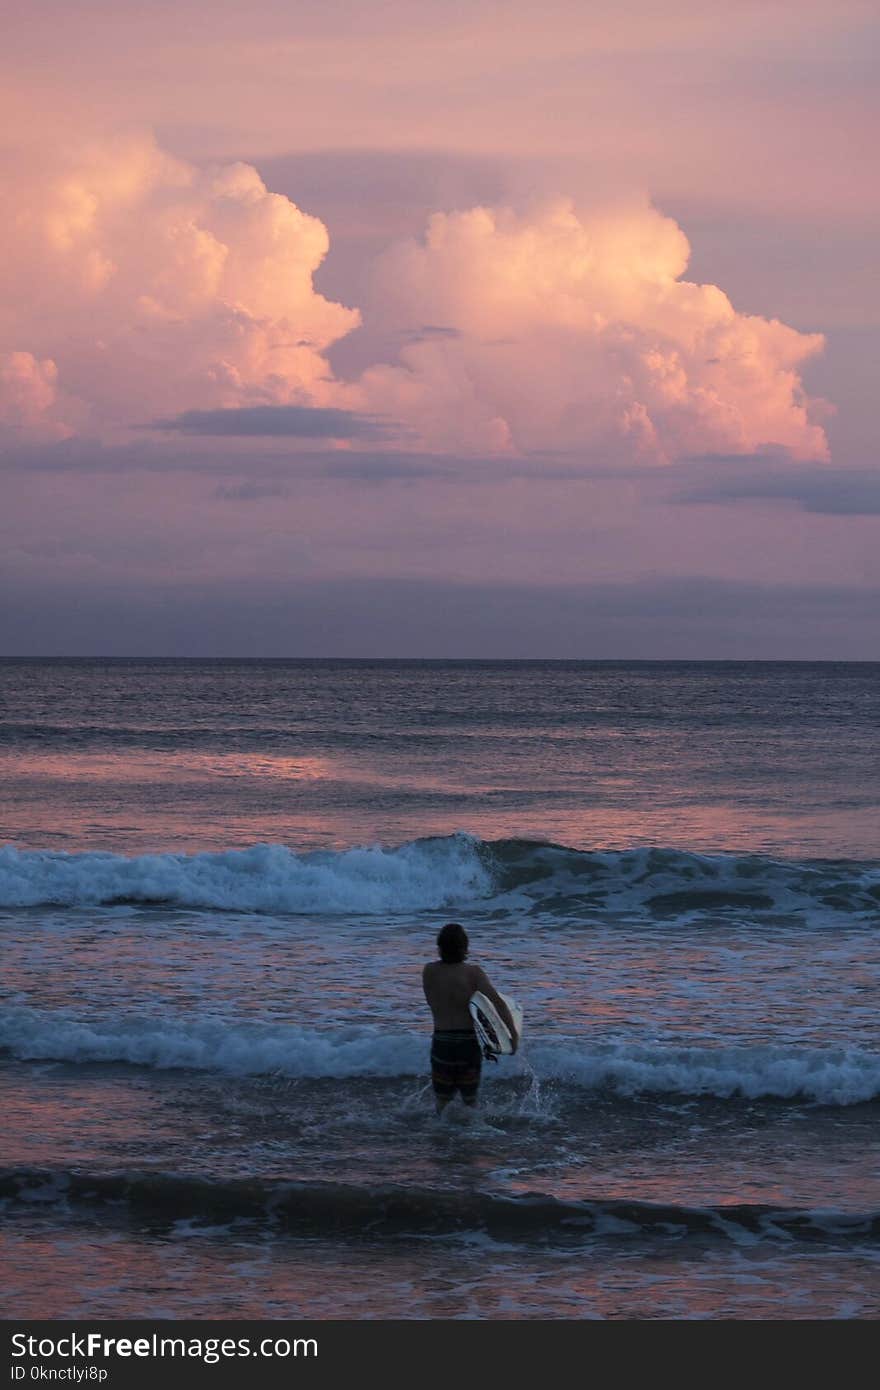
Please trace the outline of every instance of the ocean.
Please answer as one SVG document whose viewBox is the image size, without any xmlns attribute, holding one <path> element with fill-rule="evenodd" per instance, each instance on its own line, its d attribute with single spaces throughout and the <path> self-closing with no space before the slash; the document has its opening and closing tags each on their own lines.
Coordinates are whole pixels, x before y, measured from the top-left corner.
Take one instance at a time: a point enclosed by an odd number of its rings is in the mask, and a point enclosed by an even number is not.
<svg viewBox="0 0 880 1390">
<path fill-rule="evenodd" d="M 865 1318 L 880 1315 L 880 756 L 880 664 L 143 660 L 0 661 L 0 1106 L 0 1247 L 7 1318 Z M 519 1055 L 485 1067 L 479 1110 L 435 1116 L 428 1074 L 430 1023 L 419 975 L 446 920 L 462 921 L 493 984 L 523 1001 L 526 1023 Z"/>
</svg>

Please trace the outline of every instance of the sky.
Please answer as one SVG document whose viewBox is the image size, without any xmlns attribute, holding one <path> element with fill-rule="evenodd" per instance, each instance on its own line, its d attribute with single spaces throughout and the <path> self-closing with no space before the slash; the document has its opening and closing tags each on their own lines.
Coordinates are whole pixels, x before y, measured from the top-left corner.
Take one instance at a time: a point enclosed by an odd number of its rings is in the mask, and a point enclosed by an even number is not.
<svg viewBox="0 0 880 1390">
<path fill-rule="evenodd" d="M 859 0 L 739 0 L 738 5 L 646 0 L 388 0 L 368 7 L 350 0 L 159 0 L 138 9 L 103 0 L 1 0 L 0 162 L 6 194 L 0 248 L 0 655 L 880 659 L 880 472 L 875 441 L 880 330 L 877 7 Z"/>
</svg>

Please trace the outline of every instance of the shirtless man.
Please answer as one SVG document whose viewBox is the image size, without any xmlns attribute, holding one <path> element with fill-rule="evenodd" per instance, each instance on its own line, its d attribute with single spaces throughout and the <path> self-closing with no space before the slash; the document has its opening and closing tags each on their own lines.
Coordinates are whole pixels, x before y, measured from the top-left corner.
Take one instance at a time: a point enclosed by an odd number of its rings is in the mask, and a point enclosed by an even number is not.
<svg viewBox="0 0 880 1390">
<path fill-rule="evenodd" d="M 480 991 L 490 999 L 510 1032 L 515 1053 L 518 1043 L 518 1035 L 508 1007 L 479 966 L 466 963 L 469 940 L 464 928 L 456 923 L 449 923 L 438 933 L 437 942 L 440 959 L 425 965 L 423 972 L 423 988 L 434 1022 L 431 1055 L 432 1082 L 438 1114 L 442 1112 L 458 1090 L 465 1104 L 472 1107 L 476 1104 L 481 1072 L 482 1054 L 468 1006 L 469 1000 L 475 991 Z"/>
</svg>

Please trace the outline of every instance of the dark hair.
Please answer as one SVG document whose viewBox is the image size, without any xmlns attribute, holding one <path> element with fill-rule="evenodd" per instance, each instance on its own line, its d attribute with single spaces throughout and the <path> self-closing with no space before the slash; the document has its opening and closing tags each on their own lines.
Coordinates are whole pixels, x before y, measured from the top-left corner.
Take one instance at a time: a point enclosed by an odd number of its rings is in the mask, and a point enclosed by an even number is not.
<svg viewBox="0 0 880 1390">
<path fill-rule="evenodd" d="M 440 931 L 437 938 L 437 944 L 442 962 L 448 963 L 460 963 L 464 961 L 468 952 L 469 938 L 463 927 L 457 923 L 448 923 Z"/>
</svg>

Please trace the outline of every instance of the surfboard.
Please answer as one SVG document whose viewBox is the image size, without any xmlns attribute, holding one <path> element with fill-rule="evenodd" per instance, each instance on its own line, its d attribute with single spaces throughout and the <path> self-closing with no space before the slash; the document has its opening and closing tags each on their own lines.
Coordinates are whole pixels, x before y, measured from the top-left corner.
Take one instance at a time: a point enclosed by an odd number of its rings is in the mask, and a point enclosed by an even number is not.
<svg viewBox="0 0 880 1390">
<path fill-rule="evenodd" d="M 481 992 L 477 991 L 469 999 L 469 1010 L 473 1019 L 475 1031 L 486 1056 L 510 1055 L 513 1051 L 511 1034 L 492 1002 Z M 522 1035 L 523 1010 L 517 1001 L 501 994 L 513 1018 L 519 1039 Z"/>
</svg>

